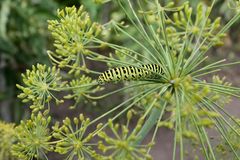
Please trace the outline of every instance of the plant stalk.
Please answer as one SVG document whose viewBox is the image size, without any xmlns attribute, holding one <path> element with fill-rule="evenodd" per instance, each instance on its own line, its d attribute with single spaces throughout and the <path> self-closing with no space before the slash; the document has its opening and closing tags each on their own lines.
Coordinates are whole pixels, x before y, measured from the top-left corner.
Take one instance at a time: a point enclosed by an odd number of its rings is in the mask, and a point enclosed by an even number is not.
<svg viewBox="0 0 240 160">
<path fill-rule="evenodd" d="M 156 124 L 159 118 L 159 116 L 161 116 L 162 115 L 164 110 L 165 110 L 165 107 L 159 108 L 155 108 L 157 107 L 153 108 L 149 117 L 141 129 L 138 134 L 139 139 L 138 140 L 136 143 L 139 144 L 141 143 L 143 139 L 147 136 L 149 132 Z M 164 106 L 166 106 L 165 104 Z"/>
</svg>

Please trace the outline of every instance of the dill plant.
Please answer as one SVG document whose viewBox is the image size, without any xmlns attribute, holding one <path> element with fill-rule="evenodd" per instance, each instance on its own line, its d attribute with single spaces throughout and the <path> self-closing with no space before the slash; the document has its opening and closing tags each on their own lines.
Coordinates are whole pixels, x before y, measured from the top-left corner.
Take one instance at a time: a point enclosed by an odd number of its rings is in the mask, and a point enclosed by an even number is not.
<svg viewBox="0 0 240 160">
<path fill-rule="evenodd" d="M 45 116 L 40 112 L 36 115 L 32 114 L 30 119 L 25 121 L 21 121 L 21 124 L 15 128 L 17 143 L 12 145 L 12 150 L 17 152 L 12 152 L 12 154 L 20 159 L 28 159 L 28 160 L 36 158 L 41 159 L 45 159 L 47 158 L 46 153 L 53 150 L 53 147 L 50 141 L 52 137 L 50 133 L 49 124 L 51 120 L 51 116 Z"/>
<path fill-rule="evenodd" d="M 164 5 L 157 0 L 149 2 L 143 1 L 117 0 L 118 5 L 126 15 L 127 22 L 120 22 L 112 20 L 103 25 L 92 21 L 82 5 L 79 9 L 73 6 L 58 11 L 58 19 L 49 21 L 49 29 L 54 39 L 55 51 L 48 51 L 48 55 L 55 66 L 49 67 L 40 64 L 23 74 L 23 85 L 17 85 L 23 92 L 18 96 L 25 102 L 31 103 L 32 114 L 30 120 L 23 120 L 20 125 L 16 127 L 16 142 L 12 147 L 12 154 L 22 159 L 47 159 L 47 152 L 52 151 L 61 154 L 67 159 L 151 159 L 150 154 L 151 149 L 154 145 L 159 127 L 167 127 L 174 132 L 172 159 L 183 159 L 187 157 L 185 151 L 189 149 L 189 153 L 195 153 L 196 159 L 199 152 L 204 159 L 211 160 L 218 159 L 218 151 L 226 151 L 225 156 L 240 160 L 239 151 L 240 147 L 237 141 L 240 137 L 239 126 L 239 121 L 225 111 L 224 106 L 232 97 L 239 97 L 240 88 L 233 86 L 222 78 L 215 76 L 209 81 L 203 79 L 202 77 L 219 71 L 223 67 L 239 64 L 239 62 L 227 63 L 225 59 L 202 66 L 201 64 L 207 59 L 206 53 L 211 47 L 223 44 L 222 40 L 227 30 L 240 18 L 239 3 L 236 1 L 235 16 L 224 26 L 220 27 L 220 17 L 213 21 L 209 17 L 215 1 L 208 7 L 201 3 L 194 10 L 190 7 L 188 1 L 176 7 L 172 2 Z M 143 64 L 157 64 L 162 68 L 161 79 L 152 79 L 148 81 L 124 81 L 121 88 L 98 95 L 93 94 L 107 88 L 108 84 L 102 85 L 98 84 L 96 79 L 88 77 L 91 75 L 98 75 L 102 73 L 88 66 L 90 61 L 99 62 L 104 62 L 111 68 L 122 66 L 131 66 L 139 68 Z M 50 110 L 55 105 L 68 99 L 72 99 L 77 102 L 69 108 L 75 109 L 84 98 L 90 101 L 102 99 L 118 93 L 124 93 L 125 99 L 118 105 L 96 118 L 91 120 L 81 114 L 72 120 L 67 117 L 62 123 L 58 122 L 50 128 L 51 119 Z M 124 46 L 102 40 L 103 33 L 107 33 L 110 29 L 127 37 L 130 44 L 136 44 L 137 48 L 132 49 L 130 45 Z M 221 140 L 217 146 L 211 144 L 208 129 L 217 131 Z M 108 56 L 96 52 L 105 48 L 116 51 Z M 140 118 L 134 128 L 129 127 L 133 115 Z M 150 134 L 150 130 L 153 130 L 152 137 L 147 145 L 142 144 L 143 139 Z M 126 126 L 114 121 L 126 114 Z M 55 92 L 72 92 L 62 98 L 56 98 Z M 128 28 L 134 28 L 138 35 L 133 35 Z M 105 118 L 109 118 L 108 123 L 100 123 Z M 193 151 L 186 146 L 193 143 Z M 165 119 L 162 118 L 166 113 L 170 113 Z M 106 1 L 95 1 L 100 4 Z M 54 99 L 57 103 L 49 103 Z M 96 128 L 92 132 L 92 125 Z M 108 134 L 110 129 L 113 134 Z M 91 131 L 86 130 L 91 127 Z"/>
<path fill-rule="evenodd" d="M 3 159 L 10 160 L 14 160 L 16 159 L 12 154 L 10 149 L 12 145 L 15 141 L 16 140 L 14 136 L 15 136 L 14 124 L 8 123 L 7 123 L 0 121 L 0 136 L 1 134 L 0 141 L 0 159 L 3 160 Z"/>
</svg>

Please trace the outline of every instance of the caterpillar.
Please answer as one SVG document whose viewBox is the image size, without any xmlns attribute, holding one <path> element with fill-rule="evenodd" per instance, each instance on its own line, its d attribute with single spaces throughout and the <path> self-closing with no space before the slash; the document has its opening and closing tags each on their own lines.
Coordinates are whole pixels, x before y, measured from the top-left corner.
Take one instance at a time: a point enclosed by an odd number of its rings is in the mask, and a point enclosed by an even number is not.
<svg viewBox="0 0 240 160">
<path fill-rule="evenodd" d="M 106 82 L 111 82 L 125 80 L 142 80 L 153 79 L 160 76 L 158 75 L 161 74 L 162 74 L 162 70 L 160 66 L 156 64 L 143 64 L 145 65 L 141 65 L 138 69 L 138 67 L 131 66 L 114 68 L 106 71 L 100 74 L 98 78 L 98 84 L 103 84 Z"/>
</svg>

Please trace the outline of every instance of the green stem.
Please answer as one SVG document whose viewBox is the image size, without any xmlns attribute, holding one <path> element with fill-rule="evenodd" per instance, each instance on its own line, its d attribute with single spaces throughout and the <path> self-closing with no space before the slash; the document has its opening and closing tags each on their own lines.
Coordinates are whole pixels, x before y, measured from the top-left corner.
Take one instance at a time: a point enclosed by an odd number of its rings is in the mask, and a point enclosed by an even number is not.
<svg viewBox="0 0 240 160">
<path fill-rule="evenodd" d="M 181 103 L 179 99 L 180 95 L 179 97 L 180 94 L 178 94 L 178 90 L 177 89 L 175 94 L 176 104 L 176 124 L 179 124 L 177 125 L 178 127 L 176 131 L 175 129 L 176 134 L 178 132 L 180 135 L 179 139 L 180 143 L 180 160 L 183 160 L 184 159 L 183 146 L 182 130 L 181 114 L 181 110 L 180 112 L 181 106 L 180 107 Z"/>
<path fill-rule="evenodd" d="M 137 136 L 138 137 L 139 137 L 138 141 L 137 142 L 139 145 L 141 142 L 146 136 L 149 132 L 154 126 L 158 120 L 159 116 L 162 115 L 165 109 L 164 105 L 165 106 L 164 104 L 163 107 L 164 108 L 159 109 L 161 108 L 153 108 L 151 113 L 149 117 L 139 132 Z"/>
<path fill-rule="evenodd" d="M 167 103 L 166 102 L 162 109 L 162 111 L 157 121 L 157 124 L 154 131 L 152 138 L 151 143 L 155 143 L 154 142 L 159 126 L 158 125 L 162 118 L 165 108 Z M 149 146 L 147 154 L 148 153 L 149 155 L 151 148 L 151 146 L 150 148 Z"/>
</svg>

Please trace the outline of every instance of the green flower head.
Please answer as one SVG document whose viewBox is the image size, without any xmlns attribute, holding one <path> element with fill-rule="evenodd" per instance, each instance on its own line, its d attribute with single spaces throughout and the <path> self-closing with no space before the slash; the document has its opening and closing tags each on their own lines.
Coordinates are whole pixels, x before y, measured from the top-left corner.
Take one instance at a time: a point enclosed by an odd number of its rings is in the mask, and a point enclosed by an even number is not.
<svg viewBox="0 0 240 160">
<path fill-rule="evenodd" d="M 69 99 L 73 99 L 75 100 L 75 104 L 72 106 L 70 106 L 71 109 L 76 108 L 77 105 L 82 101 L 87 103 L 88 101 L 86 100 L 90 100 L 93 98 L 89 95 L 92 93 L 96 93 L 98 91 L 102 90 L 102 87 L 97 86 L 97 87 L 93 85 L 91 86 L 85 86 L 84 88 L 84 84 L 93 84 L 97 82 L 94 80 L 91 79 L 93 78 L 83 75 L 78 79 L 75 79 L 69 82 L 69 85 L 66 86 L 73 88 L 72 91 L 73 93 L 66 96 L 63 98 Z"/>
<path fill-rule="evenodd" d="M 90 44 L 95 37 L 101 33 L 102 27 L 98 23 L 92 22 L 90 18 L 88 13 L 84 9 L 82 5 L 78 10 L 75 6 L 71 7 L 67 7 L 62 10 L 58 10 L 58 14 L 59 20 L 50 20 L 48 28 L 51 32 L 54 39 L 54 45 L 56 48 L 55 52 L 48 52 L 51 59 L 61 67 L 69 67 L 73 69 L 69 72 L 72 72 L 82 66 L 84 70 L 85 68 L 84 55 L 87 55 L 91 53 L 90 48 L 91 48 Z"/>
<path fill-rule="evenodd" d="M 49 102 L 52 98 L 58 103 L 62 102 L 63 101 L 59 100 L 55 97 L 54 98 L 53 92 L 64 86 L 65 83 L 61 82 L 61 80 L 60 71 L 55 68 L 57 67 L 48 67 L 45 65 L 37 64 L 36 66 L 32 66 L 32 70 L 28 70 L 27 69 L 26 74 L 22 74 L 23 82 L 24 82 L 24 86 L 18 85 L 16 86 L 24 92 L 19 94 L 18 97 L 19 98 L 23 99 L 23 102 L 27 102 L 31 101 L 33 103 L 31 107 L 29 108 L 33 109 L 33 112 L 36 112 L 41 109 L 44 109 L 45 104 Z"/>
<path fill-rule="evenodd" d="M 148 148 L 152 146 L 151 142 L 147 145 L 142 145 L 135 143 L 138 139 L 138 133 L 142 126 L 144 118 L 139 119 L 139 120 L 134 130 L 130 132 L 130 130 L 128 127 L 130 121 L 133 115 L 133 111 L 129 111 L 127 114 L 127 125 L 112 124 L 114 122 L 110 119 L 108 123 L 108 126 L 112 132 L 114 136 L 111 136 L 107 134 L 107 133 L 103 131 L 99 132 L 98 136 L 104 140 L 104 142 L 100 141 L 98 145 L 98 148 L 104 152 L 102 153 L 107 153 L 105 154 L 111 153 L 110 155 L 106 156 L 105 160 L 106 159 L 113 160 L 119 160 L 123 159 L 132 160 L 137 160 L 135 159 L 142 160 L 151 159 L 151 157 L 148 153 L 147 147 Z"/>
<path fill-rule="evenodd" d="M 11 123 L 7 123 L 0 121 L 0 136 L 1 134 L 0 139 L 0 159 L 3 160 L 14 160 L 15 158 L 10 151 L 11 151 L 11 148 L 13 144 L 16 140 L 15 136 L 16 132 L 15 134 L 15 129 L 14 127 L 15 125 Z"/>
<path fill-rule="evenodd" d="M 32 115 L 30 120 L 23 121 L 22 120 L 20 125 L 16 127 L 16 135 L 17 143 L 13 145 L 12 150 L 13 155 L 19 158 L 20 159 L 31 160 L 35 158 L 42 159 L 47 159 L 46 157 L 46 153 L 53 150 L 50 140 L 52 137 L 49 129 L 48 126 L 52 118 L 48 117 L 44 117 L 41 113 L 36 114 L 38 115 Z"/>
<path fill-rule="evenodd" d="M 72 160 L 76 158 L 80 160 L 91 159 L 89 158 L 99 159 L 100 155 L 98 155 L 92 147 L 94 144 L 89 141 L 91 141 L 93 137 L 93 133 L 85 133 L 87 129 L 90 122 L 90 118 L 85 118 L 81 113 L 78 118 L 75 117 L 72 122 L 68 117 L 63 120 L 63 124 L 61 127 L 57 122 L 53 127 L 53 137 L 57 139 L 56 145 L 55 152 L 59 152 L 57 153 L 67 155 L 66 160 Z"/>
</svg>

